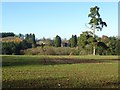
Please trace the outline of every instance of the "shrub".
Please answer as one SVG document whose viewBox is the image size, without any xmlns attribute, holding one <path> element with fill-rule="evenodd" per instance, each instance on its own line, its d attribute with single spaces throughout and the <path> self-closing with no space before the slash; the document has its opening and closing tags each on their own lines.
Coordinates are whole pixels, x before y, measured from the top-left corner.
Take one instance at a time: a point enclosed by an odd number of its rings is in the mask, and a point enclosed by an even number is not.
<svg viewBox="0 0 120 90">
<path fill-rule="evenodd" d="M 43 47 L 45 48 L 39 47 L 33 48 L 25 50 L 24 49 L 24 54 L 31 55 L 70 55 L 72 52 L 72 55 L 78 55 L 78 51 L 77 48 L 63 47 L 56 47 L 48 46 Z"/>
<path fill-rule="evenodd" d="M 2 54 L 10 54 L 8 55 L 15 54 L 20 54 L 20 48 L 21 50 L 20 45 L 19 43 L 11 42 L 2 42 L 2 46 L 1 49 L 2 47 L 1 51 L 2 49 Z"/>
</svg>

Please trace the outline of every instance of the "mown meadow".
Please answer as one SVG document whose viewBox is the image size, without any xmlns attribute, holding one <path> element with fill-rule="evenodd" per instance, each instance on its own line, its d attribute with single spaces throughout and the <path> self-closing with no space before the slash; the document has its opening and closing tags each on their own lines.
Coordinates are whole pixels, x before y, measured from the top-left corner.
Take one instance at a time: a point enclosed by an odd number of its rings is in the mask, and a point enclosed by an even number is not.
<svg viewBox="0 0 120 90">
<path fill-rule="evenodd" d="M 118 77 L 118 57 L 116 56 L 57 56 L 31 55 L 3 55 L 2 58 L 2 87 L 5 88 L 118 88 L 119 84 Z"/>
</svg>

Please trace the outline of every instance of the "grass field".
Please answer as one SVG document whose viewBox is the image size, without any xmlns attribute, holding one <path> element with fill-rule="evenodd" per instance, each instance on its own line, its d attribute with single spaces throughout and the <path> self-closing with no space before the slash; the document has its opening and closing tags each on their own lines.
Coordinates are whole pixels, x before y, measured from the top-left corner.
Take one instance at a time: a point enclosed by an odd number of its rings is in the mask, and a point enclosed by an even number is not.
<svg viewBox="0 0 120 90">
<path fill-rule="evenodd" d="M 9 56 L 5 55 L 7 56 L 2 56 L 2 82 L 3 88 L 96 88 L 94 87 L 101 88 L 116 88 L 119 86 L 118 75 L 118 57 L 116 56 L 33 56 L 27 55 L 29 56 L 20 55 L 22 56 L 18 55 Z"/>
</svg>

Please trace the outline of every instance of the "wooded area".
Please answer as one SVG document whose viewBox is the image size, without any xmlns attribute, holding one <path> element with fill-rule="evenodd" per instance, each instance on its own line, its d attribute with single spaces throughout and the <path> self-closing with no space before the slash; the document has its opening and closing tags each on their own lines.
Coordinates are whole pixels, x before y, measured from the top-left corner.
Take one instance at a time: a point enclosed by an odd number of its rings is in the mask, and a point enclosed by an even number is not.
<svg viewBox="0 0 120 90">
<path fill-rule="evenodd" d="M 117 37 L 112 36 L 110 37 L 104 35 L 101 37 L 99 37 L 95 35 L 95 37 L 92 36 L 92 32 L 88 31 L 86 31 L 79 35 L 81 36 L 74 35 L 73 34 L 69 40 L 65 39 L 62 39 L 60 36 L 56 35 L 56 36 L 53 40 L 49 38 L 35 39 L 35 34 L 27 34 L 25 35 L 21 34 L 17 35 L 13 33 L 15 36 L 12 37 L 17 38 L 16 40 L 12 41 L 11 41 L 8 33 L 4 33 L 4 36 L 7 36 L 3 38 L 2 39 L 2 46 L 1 51 L 2 49 L 2 54 L 18 54 L 16 55 L 22 54 L 30 54 L 35 55 L 39 54 L 44 55 L 44 54 L 51 55 L 91 55 L 93 52 L 93 45 L 97 46 L 96 47 L 96 55 L 118 55 L 119 51 L 118 45 L 120 44 L 120 39 Z M 5 38 L 6 38 L 8 39 L 6 40 Z M 29 53 L 28 52 L 29 50 Z"/>
</svg>

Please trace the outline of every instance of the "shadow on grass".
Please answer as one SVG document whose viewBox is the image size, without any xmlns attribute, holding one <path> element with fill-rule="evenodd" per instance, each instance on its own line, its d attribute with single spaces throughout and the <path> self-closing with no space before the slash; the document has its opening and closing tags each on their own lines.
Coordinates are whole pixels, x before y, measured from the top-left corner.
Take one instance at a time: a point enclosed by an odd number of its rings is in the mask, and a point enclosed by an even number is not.
<svg viewBox="0 0 120 90">
<path fill-rule="evenodd" d="M 3 86 L 1 87 L 6 88 L 45 88 L 56 87 L 56 88 L 60 86 L 58 84 L 60 83 L 58 82 L 65 78 L 67 77 L 59 77 L 55 78 L 54 76 L 54 78 L 50 77 L 48 78 L 34 79 L 30 79 L 18 80 L 8 81 L 10 80 L 3 81 L 2 84 Z"/>
<path fill-rule="evenodd" d="M 86 63 L 98 63 L 111 62 L 111 60 L 101 59 L 103 60 L 97 59 L 78 59 L 64 58 L 57 58 L 51 59 L 51 58 L 37 59 L 39 58 L 35 59 L 33 58 L 29 59 L 31 58 L 27 59 L 26 58 L 23 60 L 19 58 L 13 58 L 9 60 L 7 57 L 7 59 L 3 58 L 2 62 L 2 66 L 4 67 L 11 66 L 16 66 L 31 65 L 54 65 L 58 64 L 56 65 L 61 64 L 71 64 Z"/>
<path fill-rule="evenodd" d="M 72 81 L 67 81 L 67 77 L 59 77 L 55 78 L 49 77 L 50 78 L 38 79 L 30 79 L 18 80 L 8 81 L 10 80 L 4 81 L 2 82 L 3 88 L 118 88 L 119 85 L 120 87 L 120 83 L 116 82 L 107 82 L 107 81 L 103 83 L 98 82 L 96 83 L 90 83 L 82 82 L 80 81 L 76 83 L 78 84 L 74 83 L 77 81 L 71 80 Z"/>
</svg>

